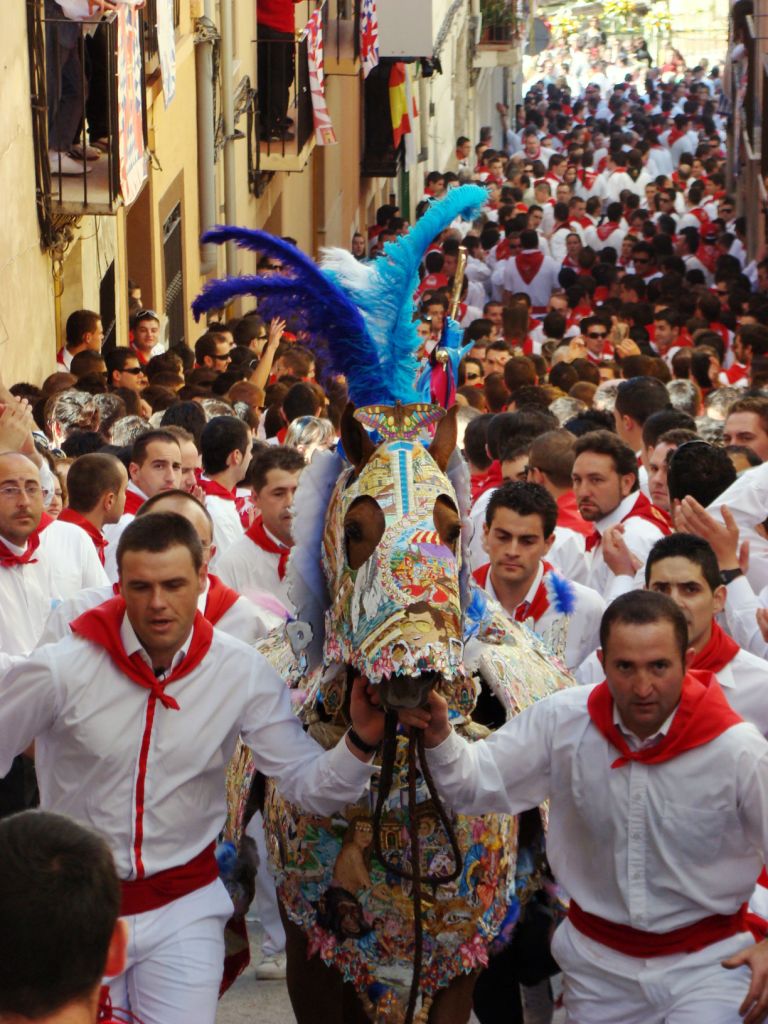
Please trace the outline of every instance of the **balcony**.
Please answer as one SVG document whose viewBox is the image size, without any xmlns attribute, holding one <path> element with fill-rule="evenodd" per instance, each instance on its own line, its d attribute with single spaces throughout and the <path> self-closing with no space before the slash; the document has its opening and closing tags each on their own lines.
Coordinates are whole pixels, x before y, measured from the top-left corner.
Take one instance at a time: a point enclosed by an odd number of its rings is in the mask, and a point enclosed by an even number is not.
<svg viewBox="0 0 768 1024">
<path fill-rule="evenodd" d="M 327 75 L 339 75 L 356 76 L 360 70 L 360 16 L 361 0 L 330 0 L 329 15 L 329 29 L 324 48 L 325 60 L 325 70 Z"/>
<path fill-rule="evenodd" d="M 517 65 L 520 61 L 520 26 L 524 19 L 524 13 L 520 0 L 480 0 L 481 16 L 480 35 L 473 56 L 473 68 L 509 67 Z"/>
<path fill-rule="evenodd" d="M 317 9 L 322 11 L 323 38 L 327 46 L 328 2 L 316 3 L 308 0 L 295 8 L 296 30 L 293 42 L 288 42 L 261 37 L 257 42 L 258 82 L 252 124 L 258 147 L 256 159 L 259 172 L 297 172 L 303 169 L 315 144 L 314 117 L 309 78 L 307 23 Z"/>
<path fill-rule="evenodd" d="M 55 235 L 55 218 L 114 214 L 120 205 L 132 202 L 146 179 L 146 116 L 144 90 L 144 62 L 141 44 L 142 20 L 138 11 L 126 9 L 76 23 L 62 16 L 48 17 L 42 0 L 27 0 L 31 98 L 35 155 L 38 212 L 44 247 L 50 245 Z M 96 159 L 87 159 L 83 148 L 88 140 L 89 135 L 104 140 L 104 152 Z M 90 70 L 88 81 L 80 54 L 88 54 Z M 68 154 L 79 145 L 81 153 L 75 158 Z"/>
</svg>

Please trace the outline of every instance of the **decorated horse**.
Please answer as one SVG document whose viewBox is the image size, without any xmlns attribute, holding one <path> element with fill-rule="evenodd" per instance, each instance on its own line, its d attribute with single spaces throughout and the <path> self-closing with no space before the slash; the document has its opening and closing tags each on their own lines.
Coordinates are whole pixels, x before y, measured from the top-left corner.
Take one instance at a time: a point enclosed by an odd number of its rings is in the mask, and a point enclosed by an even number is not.
<svg viewBox="0 0 768 1024">
<path fill-rule="evenodd" d="M 540 639 L 507 617 L 472 581 L 467 556 L 470 476 L 457 448 L 456 410 L 418 402 L 412 301 L 420 259 L 429 243 L 459 215 L 471 216 L 485 199 L 485 190 L 467 185 L 432 206 L 406 237 L 386 246 L 383 258 L 363 266 L 342 250 L 326 250 L 320 269 L 293 247 L 261 232 L 222 228 L 209 232 L 205 241 L 230 241 L 279 258 L 292 272 L 284 277 L 243 277 L 210 283 L 194 305 L 197 316 L 241 294 L 256 294 L 266 314 L 301 310 L 304 330 L 329 370 L 346 376 L 352 401 L 342 418 L 340 450 L 317 453 L 302 474 L 294 505 L 294 545 L 288 565 L 289 591 L 297 616 L 259 645 L 293 690 L 297 712 L 310 734 L 326 748 L 340 742 L 348 728 L 351 681 L 359 675 L 375 686 L 388 723 L 370 792 L 358 803 L 330 819 L 307 815 L 268 782 L 263 813 L 271 863 L 287 928 L 288 987 L 298 1024 L 360 1020 L 462 1024 L 469 1019 L 474 981 L 495 942 L 507 940 L 527 898 L 542 887 L 541 829 L 522 858 L 518 858 L 518 820 L 509 816 L 453 817 L 444 808 L 417 738 L 397 727 L 397 709 L 420 705 L 434 686 L 448 698 L 454 727 L 469 740 L 478 739 L 538 699 L 573 682 Z M 242 746 L 230 768 L 230 839 L 240 841 L 254 772 L 249 752 Z"/>
</svg>

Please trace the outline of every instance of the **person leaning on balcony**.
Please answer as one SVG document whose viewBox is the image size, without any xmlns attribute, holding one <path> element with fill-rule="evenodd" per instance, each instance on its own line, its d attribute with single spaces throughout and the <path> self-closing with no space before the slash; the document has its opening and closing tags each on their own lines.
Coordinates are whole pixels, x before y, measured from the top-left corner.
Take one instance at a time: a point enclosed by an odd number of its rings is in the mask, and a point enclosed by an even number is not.
<svg viewBox="0 0 768 1024">
<path fill-rule="evenodd" d="M 84 161 L 99 158 L 100 151 L 79 141 L 80 129 L 84 117 L 87 86 L 80 55 L 80 39 L 88 30 L 79 22 L 97 19 L 101 13 L 115 9 L 115 5 L 107 0 L 45 0 L 46 58 L 46 90 L 48 114 L 48 146 L 51 171 L 53 175 L 76 176 L 91 171 Z"/>
<path fill-rule="evenodd" d="M 294 5 L 301 0 L 258 0 L 257 10 L 258 66 L 259 107 L 261 114 L 261 137 L 268 141 L 292 141 L 295 134 L 290 130 L 294 121 L 287 116 L 290 88 L 295 76 L 294 55 L 295 24 Z"/>
</svg>

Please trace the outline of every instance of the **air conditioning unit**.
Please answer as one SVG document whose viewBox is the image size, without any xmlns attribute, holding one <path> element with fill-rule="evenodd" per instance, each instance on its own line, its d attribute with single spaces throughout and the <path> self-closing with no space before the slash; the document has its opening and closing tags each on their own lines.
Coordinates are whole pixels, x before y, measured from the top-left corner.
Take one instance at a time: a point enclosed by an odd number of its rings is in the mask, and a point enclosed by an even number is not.
<svg viewBox="0 0 768 1024">
<path fill-rule="evenodd" d="M 395 58 L 412 57 L 428 57 L 432 55 L 434 43 L 445 8 L 449 5 L 443 0 L 381 0 L 377 5 L 377 14 L 379 34 L 379 57 Z"/>
</svg>

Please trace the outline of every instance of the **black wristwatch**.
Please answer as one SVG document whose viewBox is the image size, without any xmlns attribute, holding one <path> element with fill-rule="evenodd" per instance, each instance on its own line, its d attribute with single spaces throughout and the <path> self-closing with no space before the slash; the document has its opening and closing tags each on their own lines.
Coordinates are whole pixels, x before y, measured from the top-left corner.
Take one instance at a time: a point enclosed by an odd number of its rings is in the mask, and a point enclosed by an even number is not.
<svg viewBox="0 0 768 1024">
<path fill-rule="evenodd" d="M 378 750 L 379 744 L 372 745 L 365 742 L 356 732 L 351 726 L 346 734 L 352 744 L 363 753 L 368 754 L 372 754 Z"/>
<path fill-rule="evenodd" d="M 720 576 L 722 584 L 726 586 L 735 579 L 743 575 L 743 572 L 739 567 L 730 569 L 722 570 L 721 569 Z"/>
</svg>

